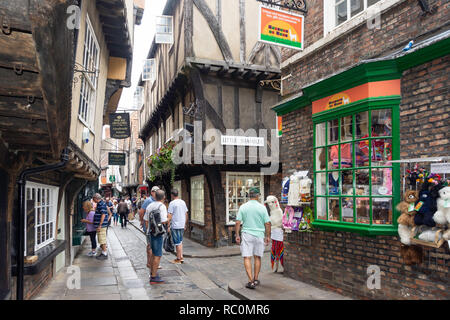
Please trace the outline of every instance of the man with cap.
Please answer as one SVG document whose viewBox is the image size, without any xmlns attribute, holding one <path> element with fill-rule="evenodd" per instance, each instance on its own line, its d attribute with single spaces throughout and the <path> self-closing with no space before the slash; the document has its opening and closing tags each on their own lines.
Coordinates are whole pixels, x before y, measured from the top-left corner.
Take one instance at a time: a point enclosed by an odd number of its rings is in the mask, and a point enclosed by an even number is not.
<svg viewBox="0 0 450 320">
<path fill-rule="evenodd" d="M 145 234 L 147 234 L 146 226 L 144 222 L 144 217 L 147 207 L 152 203 L 156 201 L 156 191 L 160 190 L 161 189 L 157 186 L 153 186 L 151 190 L 151 196 L 149 197 L 142 203 L 141 208 L 139 211 L 139 215 L 141 223 L 141 225 L 143 228 Z M 151 266 L 150 261 L 151 256 L 152 256 L 150 243 L 147 243 L 147 266 L 150 270 Z"/>
<path fill-rule="evenodd" d="M 102 200 L 101 194 L 96 193 L 93 197 L 93 201 L 97 204 L 95 211 L 93 223 L 95 228 L 97 229 L 97 234 L 98 242 L 100 245 L 102 252 L 97 257 L 97 259 L 102 260 L 107 260 L 107 249 L 106 232 L 108 225 L 108 221 L 109 215 L 107 207 L 106 202 Z"/>
<path fill-rule="evenodd" d="M 250 289 L 256 289 L 254 288 L 261 283 L 258 279 L 261 266 L 261 259 L 263 255 L 265 246 L 270 243 L 271 225 L 269 216 L 266 207 L 259 202 L 259 197 L 260 195 L 259 188 L 251 187 L 249 193 L 250 201 L 242 205 L 239 209 L 236 219 L 235 229 L 236 235 L 236 243 L 240 244 L 242 257 L 244 258 L 244 265 L 249 280 L 246 287 Z M 252 255 L 254 258 L 254 275 L 252 275 L 252 265 L 251 261 Z M 241 223 L 242 225 L 242 238 L 240 237 Z"/>
</svg>

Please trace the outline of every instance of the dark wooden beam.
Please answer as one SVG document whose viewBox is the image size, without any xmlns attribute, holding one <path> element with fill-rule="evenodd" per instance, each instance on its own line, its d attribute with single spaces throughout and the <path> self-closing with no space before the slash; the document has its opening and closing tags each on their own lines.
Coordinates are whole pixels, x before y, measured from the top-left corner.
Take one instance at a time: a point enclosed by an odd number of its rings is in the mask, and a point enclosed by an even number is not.
<svg viewBox="0 0 450 320">
<path fill-rule="evenodd" d="M 26 71 L 39 72 L 39 69 L 37 65 L 35 52 L 36 50 L 32 35 L 28 33 L 18 32 L 13 32 L 9 35 L 6 35 L 2 32 L 0 32 L 0 66 L 6 68 L 12 69 L 16 66 L 21 66 L 21 69 Z"/>
<path fill-rule="evenodd" d="M 31 32 L 31 26 L 30 22 L 28 18 L 28 0 L 2 0 L 0 3 L 0 17 L 4 19 L 3 23 L 7 24 L 12 30 L 16 30 L 20 31 Z"/>
<path fill-rule="evenodd" d="M 42 98 L 42 94 L 40 88 L 39 74 L 24 71 L 22 75 L 17 75 L 12 69 L 8 69 L 0 68 L 0 95 L 9 96 L 30 96 Z"/>
<path fill-rule="evenodd" d="M 40 120 L 29 120 L 21 118 L 14 117 L 12 115 L 8 116 L 0 116 L 0 131 L 9 131 L 19 133 L 29 133 L 44 134 L 48 134 L 47 124 L 46 121 Z"/>
<path fill-rule="evenodd" d="M 46 116 L 44 107 L 42 99 L 35 99 L 31 105 L 27 97 L 18 97 L 4 96 L 0 96 L 0 115 L 7 117 L 13 115 L 17 117 L 24 118 L 35 119 L 46 120 Z M 27 106 L 30 105 L 30 107 Z"/>
<path fill-rule="evenodd" d="M 52 154 L 51 147 L 50 145 L 39 146 L 32 144 L 17 144 L 19 145 L 10 144 L 9 147 L 10 150 L 19 151 L 32 151 L 37 153 L 48 154 Z"/>
<path fill-rule="evenodd" d="M 17 132 L 16 132 L 7 131 L 2 133 L 2 136 L 7 143 L 17 145 L 22 144 L 24 145 L 32 143 L 39 146 L 49 145 L 49 136 L 47 135 L 41 134 L 43 135 L 30 133 L 31 134 L 17 134 Z"/>
</svg>

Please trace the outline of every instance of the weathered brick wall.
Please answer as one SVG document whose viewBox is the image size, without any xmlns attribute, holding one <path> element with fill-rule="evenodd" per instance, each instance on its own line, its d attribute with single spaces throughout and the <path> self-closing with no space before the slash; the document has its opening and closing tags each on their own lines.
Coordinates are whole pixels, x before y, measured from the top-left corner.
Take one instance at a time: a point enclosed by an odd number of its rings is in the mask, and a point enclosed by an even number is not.
<svg viewBox="0 0 450 320">
<path fill-rule="evenodd" d="M 283 92 L 286 96 L 297 92 L 306 85 L 342 70 L 347 69 L 364 59 L 379 57 L 401 49 L 412 39 L 419 41 L 434 31 L 448 29 L 448 18 L 450 14 L 450 7 L 447 0 L 436 0 L 431 3 L 439 8 L 434 14 L 423 16 L 417 1 L 405 1 L 390 9 L 381 16 L 381 29 L 368 29 L 365 22 L 348 33 L 344 34 L 327 45 L 281 71 L 284 76 L 292 74 L 290 78 L 283 81 Z M 323 37 L 323 26 L 320 22 L 323 18 L 322 0 L 316 0 L 309 6 L 309 11 L 305 19 L 305 45 L 309 46 Z M 284 52 L 284 60 L 293 53 Z"/>
<path fill-rule="evenodd" d="M 424 247 L 424 254 L 423 263 L 417 266 L 408 266 L 404 264 L 400 256 L 400 244 L 398 237 L 380 236 L 373 238 L 361 236 L 348 232 L 333 232 L 315 231 L 311 234 L 294 232 L 288 236 L 285 242 L 285 275 L 318 286 L 324 287 L 344 295 L 362 299 L 450 299 L 450 252 L 446 246 L 437 249 Z M 381 289 L 368 290 L 367 285 L 367 268 L 371 265 L 376 265 L 380 267 L 381 273 Z"/>
<path fill-rule="evenodd" d="M 406 266 L 400 256 L 400 242 L 398 237 L 387 236 L 365 237 L 349 232 L 326 232 L 317 230 L 310 234 L 293 233 L 287 237 L 285 255 L 286 276 L 329 288 L 337 292 L 357 298 L 400 299 L 449 299 L 450 280 L 450 251 L 446 243 L 439 249 L 424 247 L 424 256 L 423 263 L 417 266 Z M 437 156 L 448 155 L 450 150 L 449 139 L 449 92 L 450 58 L 447 56 L 405 71 L 401 80 L 402 92 L 400 132 L 402 158 L 414 158 L 424 156 Z M 311 106 L 283 115 L 283 134 L 281 150 L 281 156 L 283 164 L 283 177 L 291 174 L 293 170 L 313 170 L 313 140 Z M 381 290 L 369 290 L 366 285 L 367 277 L 367 267 L 374 264 L 382 268 Z"/>
<path fill-rule="evenodd" d="M 39 274 L 28 276 L 24 276 L 24 300 L 30 300 L 39 293 L 41 289 L 45 287 L 49 281 L 53 278 L 53 268 L 54 260 L 49 265 L 42 270 Z M 13 277 L 12 279 L 11 300 L 16 300 L 16 277 Z"/>
<path fill-rule="evenodd" d="M 450 65 L 450 55 L 446 56 L 405 71 L 401 80 L 402 99 L 400 107 L 400 113 L 401 123 L 400 127 L 401 137 L 401 158 L 408 158 L 440 156 L 450 155 L 450 89 L 449 85 Z"/>
</svg>

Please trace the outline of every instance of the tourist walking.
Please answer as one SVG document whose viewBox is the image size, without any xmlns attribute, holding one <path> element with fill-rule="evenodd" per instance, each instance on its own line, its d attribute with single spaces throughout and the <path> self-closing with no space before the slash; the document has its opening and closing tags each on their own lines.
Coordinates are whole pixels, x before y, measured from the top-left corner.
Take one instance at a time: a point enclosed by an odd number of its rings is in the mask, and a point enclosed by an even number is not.
<svg viewBox="0 0 450 320">
<path fill-rule="evenodd" d="M 107 207 L 105 201 L 103 201 L 100 194 L 96 193 L 93 197 L 93 201 L 97 204 L 94 217 L 94 227 L 96 228 L 98 240 L 102 251 L 96 258 L 100 260 L 106 260 L 108 255 L 107 250 L 106 232 L 108 225 L 108 216 L 109 218 Z"/>
<path fill-rule="evenodd" d="M 160 188 L 156 186 L 153 186 L 151 190 L 151 195 L 142 202 L 140 211 L 139 212 L 139 217 L 141 222 L 141 226 L 145 234 L 147 234 L 146 223 L 145 225 L 144 217 L 146 210 L 149 205 L 155 201 L 156 193 L 156 191 L 160 190 Z M 147 268 L 151 268 L 150 260 L 151 254 L 151 247 L 149 241 L 147 244 Z"/>
<path fill-rule="evenodd" d="M 123 228 L 127 226 L 127 222 L 129 210 L 128 207 L 123 198 L 121 198 L 119 203 L 118 206 L 118 213 L 120 217 L 121 227 Z"/>
<path fill-rule="evenodd" d="M 269 216 L 266 207 L 259 202 L 260 193 L 258 188 L 252 187 L 249 191 L 249 195 L 250 201 L 242 205 L 239 209 L 236 219 L 235 231 L 236 233 L 236 243 L 241 245 L 241 253 L 244 260 L 244 264 L 248 279 L 247 288 L 253 289 L 261 283 L 258 278 L 261 266 L 261 259 L 263 256 L 265 245 L 269 245 L 271 230 L 271 225 Z M 254 258 L 254 274 L 252 274 L 252 265 L 251 261 L 252 255 Z M 242 223 L 242 240 L 239 234 L 241 228 Z"/>
<path fill-rule="evenodd" d="M 82 219 L 81 222 L 86 224 L 86 234 L 90 237 L 91 245 L 91 250 L 87 255 L 91 257 L 95 256 L 96 254 L 97 245 L 96 236 L 96 229 L 94 225 L 94 218 L 95 212 L 92 205 L 91 201 L 87 201 L 83 202 L 82 208 L 86 214 L 86 219 Z"/>
<path fill-rule="evenodd" d="M 163 237 L 165 233 L 165 230 L 164 226 L 169 224 L 166 206 L 164 204 L 165 192 L 162 190 L 157 190 L 155 197 L 156 201 L 148 205 L 144 217 L 144 219 L 148 233 L 147 240 L 151 247 L 150 260 L 150 284 L 158 284 L 164 282 L 162 278 L 157 274 L 157 272 L 163 251 Z"/>
<path fill-rule="evenodd" d="M 117 226 L 118 224 L 119 217 L 118 210 L 118 203 L 116 199 L 114 199 L 113 204 L 114 204 L 113 207 L 113 218 L 114 226 Z"/>
<path fill-rule="evenodd" d="M 179 264 L 184 263 L 183 254 L 183 249 L 182 244 L 184 232 L 186 228 L 188 219 L 188 210 L 185 201 L 179 198 L 179 193 L 177 189 L 173 189 L 171 192 L 173 199 L 169 204 L 168 213 L 168 218 L 171 222 L 170 223 L 170 228 L 172 236 L 176 250 L 177 258 L 171 262 L 175 264 Z"/>
</svg>

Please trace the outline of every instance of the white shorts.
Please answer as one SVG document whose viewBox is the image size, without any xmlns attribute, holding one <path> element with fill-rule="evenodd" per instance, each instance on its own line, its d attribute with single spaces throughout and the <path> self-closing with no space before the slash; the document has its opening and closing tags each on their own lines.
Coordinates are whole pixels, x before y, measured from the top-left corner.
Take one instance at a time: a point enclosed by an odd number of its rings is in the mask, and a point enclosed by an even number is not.
<svg viewBox="0 0 450 320">
<path fill-rule="evenodd" d="M 264 250 L 265 246 L 263 238 L 259 238 L 250 234 L 242 232 L 241 242 L 241 246 L 240 246 L 242 257 L 246 257 L 257 256 L 263 257 Z"/>
</svg>

